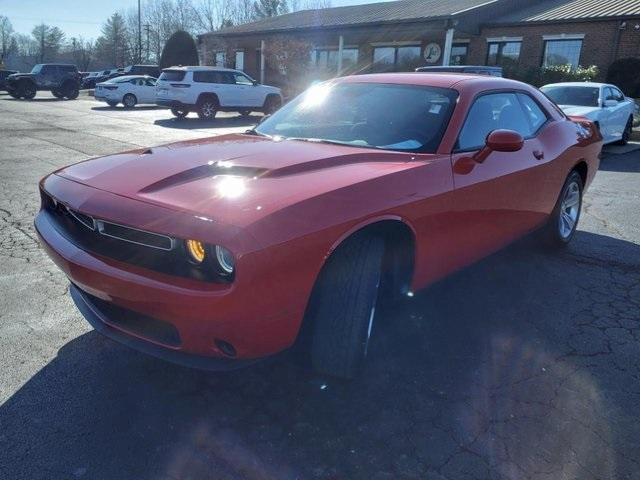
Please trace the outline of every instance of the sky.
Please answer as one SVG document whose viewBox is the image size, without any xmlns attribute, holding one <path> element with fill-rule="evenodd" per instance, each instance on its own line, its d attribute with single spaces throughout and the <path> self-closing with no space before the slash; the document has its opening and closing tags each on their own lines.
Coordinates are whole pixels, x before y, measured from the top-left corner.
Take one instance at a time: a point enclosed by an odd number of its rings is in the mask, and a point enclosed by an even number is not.
<svg viewBox="0 0 640 480">
<path fill-rule="evenodd" d="M 102 23 L 115 11 L 137 8 L 137 0 L 0 0 L 0 15 L 6 15 L 10 20 L 16 32 L 29 34 L 35 25 L 42 23 L 60 27 L 66 34 L 68 38 L 81 36 L 87 39 L 91 38 L 95 39 L 99 36 Z M 386 0 L 332 0 L 332 6 L 339 6 L 378 2 Z"/>
</svg>

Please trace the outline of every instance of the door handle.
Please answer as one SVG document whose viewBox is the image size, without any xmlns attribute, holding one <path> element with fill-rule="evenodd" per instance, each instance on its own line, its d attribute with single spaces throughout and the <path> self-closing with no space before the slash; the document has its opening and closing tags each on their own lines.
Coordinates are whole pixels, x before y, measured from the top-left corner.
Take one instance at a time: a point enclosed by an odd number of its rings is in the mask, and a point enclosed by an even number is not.
<svg viewBox="0 0 640 480">
<path fill-rule="evenodd" d="M 539 150 L 535 150 L 534 152 L 533 150 L 533 156 L 538 160 L 540 160 L 544 159 L 544 152 Z"/>
</svg>

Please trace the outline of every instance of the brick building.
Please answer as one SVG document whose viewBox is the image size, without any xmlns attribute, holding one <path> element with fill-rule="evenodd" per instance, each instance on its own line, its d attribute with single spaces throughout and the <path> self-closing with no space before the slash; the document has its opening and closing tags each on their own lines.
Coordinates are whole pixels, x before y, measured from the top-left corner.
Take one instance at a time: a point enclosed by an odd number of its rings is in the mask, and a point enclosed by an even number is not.
<svg viewBox="0 0 640 480">
<path fill-rule="evenodd" d="M 392 2 L 296 12 L 200 35 L 198 41 L 202 64 L 235 67 L 264 82 L 279 84 L 290 82 L 304 83 L 312 80 L 359 72 L 408 71 L 422 65 L 443 65 L 458 64 L 533 67 L 565 64 L 598 67 L 603 78 L 612 61 L 619 58 L 640 56 L 640 0 L 401 0 Z M 302 56 L 304 67 L 293 72 L 287 65 L 295 55 Z"/>
</svg>

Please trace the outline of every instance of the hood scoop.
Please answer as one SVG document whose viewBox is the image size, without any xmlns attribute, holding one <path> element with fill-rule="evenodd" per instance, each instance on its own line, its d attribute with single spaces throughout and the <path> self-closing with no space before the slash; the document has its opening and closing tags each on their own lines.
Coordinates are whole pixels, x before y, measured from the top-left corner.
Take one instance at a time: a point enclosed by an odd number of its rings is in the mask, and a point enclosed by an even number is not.
<svg viewBox="0 0 640 480">
<path fill-rule="evenodd" d="M 143 188 L 140 193 L 146 194 L 153 193 L 166 189 L 171 188 L 202 179 L 207 178 L 211 178 L 222 175 L 250 178 L 261 176 L 268 171 L 267 169 L 254 167 L 231 165 L 223 161 L 213 162 L 186 170 L 158 181 Z"/>
</svg>

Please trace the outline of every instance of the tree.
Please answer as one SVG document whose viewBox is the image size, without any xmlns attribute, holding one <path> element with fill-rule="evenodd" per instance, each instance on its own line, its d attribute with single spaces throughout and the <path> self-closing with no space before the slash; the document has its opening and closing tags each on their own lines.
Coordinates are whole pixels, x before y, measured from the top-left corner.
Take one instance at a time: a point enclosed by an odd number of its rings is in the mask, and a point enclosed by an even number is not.
<svg viewBox="0 0 640 480">
<path fill-rule="evenodd" d="M 47 25 L 43 23 L 42 24 L 35 26 L 31 34 L 39 46 L 38 55 L 40 64 L 48 60 L 52 60 L 56 58 L 62 46 L 65 35 L 58 27 Z"/>
<path fill-rule="evenodd" d="M 288 6 L 286 0 L 256 0 L 254 3 L 254 15 L 256 19 L 261 19 L 275 16 L 283 14 L 288 12 Z"/>
<path fill-rule="evenodd" d="M 12 45 L 15 45 L 13 34 L 13 28 L 11 23 L 6 16 L 0 15 L 0 66 L 6 58 L 10 52 Z"/>
<path fill-rule="evenodd" d="M 166 68 L 177 65 L 182 65 L 186 66 L 193 65 L 199 65 L 198 55 L 196 45 L 190 34 L 184 31 L 177 31 L 169 38 L 162 52 L 159 64 L 160 68 Z"/>
<path fill-rule="evenodd" d="M 102 35 L 96 40 L 96 52 L 99 57 L 110 61 L 113 66 L 124 66 L 130 59 L 130 46 L 127 41 L 127 30 L 124 18 L 121 14 L 116 12 L 109 17 L 102 28 Z"/>
</svg>

